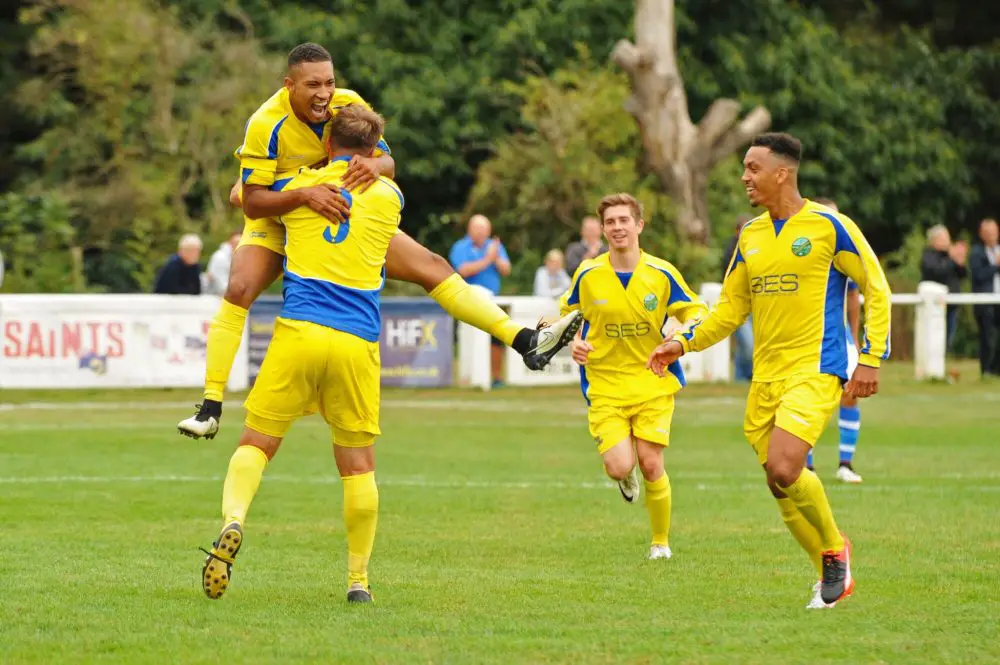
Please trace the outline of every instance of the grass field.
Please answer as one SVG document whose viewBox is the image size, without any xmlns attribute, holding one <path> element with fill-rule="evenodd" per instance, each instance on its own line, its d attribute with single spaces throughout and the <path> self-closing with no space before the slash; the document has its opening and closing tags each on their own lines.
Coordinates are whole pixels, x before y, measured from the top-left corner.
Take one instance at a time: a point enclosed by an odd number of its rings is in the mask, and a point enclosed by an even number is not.
<svg viewBox="0 0 1000 665">
<path fill-rule="evenodd" d="M 832 611 L 804 611 L 815 573 L 782 525 L 740 429 L 744 386 L 693 386 L 680 399 L 667 458 L 674 493 L 673 560 L 646 562 L 648 529 L 644 508 L 625 505 L 604 478 L 586 429 L 583 404 L 576 390 L 503 391 L 494 393 L 388 391 L 384 396 L 383 435 L 377 446 L 382 511 L 372 569 L 376 606 L 348 607 L 343 600 L 345 553 L 339 486 L 323 423 L 314 417 L 298 423 L 267 473 L 247 524 L 247 538 L 225 599 L 209 602 L 200 591 L 201 552 L 218 531 L 221 480 L 240 429 L 240 408 L 228 406 L 221 438 L 199 443 L 175 435 L 173 427 L 194 402 L 192 391 L 0 393 L 0 657 L 0 662 L 258 663 L 325 662 L 430 663 L 863 663 L 1000 663 L 1000 386 L 963 378 L 957 385 L 916 385 L 903 365 L 885 373 L 883 394 L 865 404 L 857 466 L 867 479 L 859 488 L 835 485 L 836 430 L 831 427 L 818 447 L 818 462 L 841 526 L 855 542 L 856 595 Z"/>
</svg>

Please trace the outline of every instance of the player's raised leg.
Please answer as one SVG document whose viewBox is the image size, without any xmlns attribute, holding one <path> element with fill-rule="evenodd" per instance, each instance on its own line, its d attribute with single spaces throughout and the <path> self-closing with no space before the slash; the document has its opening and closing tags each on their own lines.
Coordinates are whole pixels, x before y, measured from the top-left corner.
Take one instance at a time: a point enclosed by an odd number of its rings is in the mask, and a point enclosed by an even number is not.
<svg viewBox="0 0 1000 665">
<path fill-rule="evenodd" d="M 644 479 L 646 505 L 649 515 L 652 533 L 649 559 L 668 559 L 672 557 L 669 541 L 672 496 L 669 478 L 665 471 L 663 456 L 665 444 L 653 442 L 637 436 L 636 445 L 638 464 Z"/>
<path fill-rule="evenodd" d="M 276 280 L 282 269 L 282 255 L 263 245 L 243 243 L 263 241 L 267 238 L 249 238 L 248 233 L 261 233 L 261 231 L 251 231 L 249 223 L 243 237 L 233 256 L 229 283 L 221 305 L 209 327 L 206 352 L 206 379 L 204 397 L 194 416 L 181 421 L 178 425 L 179 432 L 193 438 L 215 438 L 221 418 L 223 394 L 237 353 L 242 340 L 249 308 L 259 295 Z M 279 225 L 268 220 L 255 220 L 267 224 Z"/>
<path fill-rule="evenodd" d="M 854 583 L 851 574 L 849 544 L 838 528 L 824 488 L 818 476 L 804 467 L 807 453 L 811 446 L 809 442 L 782 428 L 776 426 L 770 437 L 765 468 L 769 485 L 787 497 L 806 521 L 817 531 L 820 541 L 822 564 L 822 578 L 821 597 L 826 604 L 833 604 L 853 593 Z"/>
<path fill-rule="evenodd" d="M 210 550 L 204 550 L 207 556 L 202 569 L 202 582 L 205 593 L 211 599 L 219 599 L 227 589 L 232 577 L 232 566 L 243 542 L 243 526 L 250 506 L 258 490 L 266 465 L 278 450 L 282 440 L 282 436 L 274 436 L 246 427 L 235 452 L 231 457 L 223 489 L 222 505 L 223 527 Z"/>
<path fill-rule="evenodd" d="M 557 352 L 571 342 L 582 322 L 579 312 L 571 312 L 551 325 L 541 323 L 537 329 L 525 328 L 513 322 L 508 315 L 487 296 L 469 285 L 450 265 L 443 257 L 432 252 L 401 231 L 391 240 L 386 260 L 386 273 L 388 278 L 414 283 L 425 289 L 452 317 L 487 332 L 521 354 L 526 365 L 533 370 L 542 370 Z"/>
</svg>

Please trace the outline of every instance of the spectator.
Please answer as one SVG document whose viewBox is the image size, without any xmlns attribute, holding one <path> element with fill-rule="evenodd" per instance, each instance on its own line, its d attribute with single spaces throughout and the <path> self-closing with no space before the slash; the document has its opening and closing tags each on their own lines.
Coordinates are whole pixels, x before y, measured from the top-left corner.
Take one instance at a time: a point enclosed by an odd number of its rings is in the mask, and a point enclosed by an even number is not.
<svg viewBox="0 0 1000 665">
<path fill-rule="evenodd" d="M 735 332 L 733 336 L 735 341 L 734 350 L 734 373 L 736 381 L 751 381 L 752 375 L 753 339 L 752 321 L 749 315 L 746 320 Z M 739 234 L 743 226 L 753 218 L 749 215 L 743 213 L 737 217 L 734 229 L 734 234 L 723 253 L 721 271 L 723 282 L 726 275 L 738 242 Z"/>
<path fill-rule="evenodd" d="M 467 234 L 464 238 L 456 242 L 451 249 L 449 259 L 455 269 L 468 283 L 486 288 L 495 295 L 499 294 L 502 279 L 511 273 L 511 265 L 506 250 L 499 239 L 495 237 L 491 238 L 491 224 L 488 218 L 478 214 L 471 217 L 468 223 Z M 493 337 L 491 349 L 491 363 L 494 387 L 502 387 L 504 344 L 499 340 Z"/>
<path fill-rule="evenodd" d="M 552 249 L 546 254 L 544 266 L 538 268 L 535 274 L 533 296 L 544 297 L 558 298 L 570 287 L 570 277 L 564 269 L 564 255 L 559 249 Z"/>
<path fill-rule="evenodd" d="M 228 283 L 233 253 L 238 245 L 243 234 L 239 231 L 234 231 L 229 237 L 213 254 L 210 259 L 206 271 L 202 274 L 203 279 L 202 292 L 208 294 L 221 296 L 225 293 Z"/>
<path fill-rule="evenodd" d="M 1000 294 L 1000 230 L 996 221 L 992 219 L 983 219 L 979 226 L 979 236 L 982 242 L 973 247 L 969 259 L 969 267 L 971 272 L 972 292 L 977 293 L 987 293 Z M 976 305 L 974 309 L 979 332 L 979 353 L 982 376 L 1000 375 L 1000 346 L 997 341 L 1000 334 L 1000 305 Z"/>
<path fill-rule="evenodd" d="M 602 240 L 602 226 L 600 220 L 593 216 L 587 216 L 581 222 L 581 240 L 571 243 L 567 248 L 565 257 L 567 274 L 573 276 L 583 261 L 597 256 L 609 250 Z"/>
<path fill-rule="evenodd" d="M 968 248 L 965 242 L 952 243 L 948 229 L 943 225 L 935 225 L 927 231 L 928 246 L 921 257 L 921 280 L 936 282 L 946 286 L 950 292 L 957 293 L 961 291 L 961 281 L 966 277 L 966 263 Z M 951 350 L 957 323 L 958 305 L 948 305 L 947 310 L 947 349 Z"/>
<path fill-rule="evenodd" d="M 154 293 L 161 294 L 184 295 L 201 295 L 200 267 L 198 263 L 202 248 L 202 242 L 196 234 L 185 234 L 179 241 L 178 252 L 167 260 L 157 276 L 154 287 Z"/>
</svg>

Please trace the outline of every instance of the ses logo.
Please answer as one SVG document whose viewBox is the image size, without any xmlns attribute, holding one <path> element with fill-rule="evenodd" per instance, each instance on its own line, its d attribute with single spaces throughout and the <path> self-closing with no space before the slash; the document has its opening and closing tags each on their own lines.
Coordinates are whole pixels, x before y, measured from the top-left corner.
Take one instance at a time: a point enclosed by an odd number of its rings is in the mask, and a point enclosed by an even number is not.
<svg viewBox="0 0 1000 665">
<path fill-rule="evenodd" d="M 385 318 L 383 322 L 382 339 L 387 348 L 396 349 L 435 349 L 439 346 L 436 337 L 436 328 L 438 321 L 433 319 L 407 318 Z"/>
<path fill-rule="evenodd" d="M 791 273 L 780 274 L 776 274 L 753 277 L 750 282 L 751 292 L 757 295 L 788 295 L 796 293 L 799 287 L 798 279 L 798 275 Z"/>
</svg>

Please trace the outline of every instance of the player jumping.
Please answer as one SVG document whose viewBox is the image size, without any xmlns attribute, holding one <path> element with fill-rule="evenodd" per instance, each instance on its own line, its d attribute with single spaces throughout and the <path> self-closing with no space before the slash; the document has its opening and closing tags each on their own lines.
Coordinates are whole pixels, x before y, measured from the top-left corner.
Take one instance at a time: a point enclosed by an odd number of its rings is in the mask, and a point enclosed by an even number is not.
<svg viewBox="0 0 1000 665">
<path fill-rule="evenodd" d="M 346 195 L 350 217 L 336 226 L 305 205 L 279 218 L 286 231 L 285 298 L 261 372 L 247 400 L 245 429 L 229 465 L 223 491 L 223 528 L 203 566 L 203 587 L 209 598 L 220 598 L 230 584 L 233 562 L 243 542 L 243 524 L 268 462 L 273 457 L 292 423 L 318 400 L 321 413 L 332 429 L 335 460 L 342 479 L 348 550 L 348 602 L 371 602 L 367 568 L 375 536 L 379 498 L 374 476 L 374 438 L 379 435 L 380 365 L 378 341 L 380 329 L 379 294 L 384 281 L 383 268 L 390 241 L 396 234 L 404 201 L 397 185 L 383 176 L 363 191 Z M 289 192 L 325 184 L 342 185 L 353 157 L 373 155 L 384 125 L 381 116 L 358 104 L 343 109 L 329 124 L 330 163 L 322 169 L 305 170 L 286 185 Z"/>
<path fill-rule="evenodd" d="M 766 473 L 768 485 L 777 502 L 784 522 L 815 565 L 822 580 L 814 586 L 809 608 L 830 607 L 853 592 L 850 542 L 838 529 L 825 490 L 817 475 L 804 467 L 806 456 L 820 436 L 843 391 L 862 399 L 878 392 L 878 367 L 889 355 L 890 290 L 879 262 L 857 225 L 847 217 L 802 198 L 796 182 L 801 155 L 801 142 L 787 134 L 769 133 L 757 137 L 745 156 L 743 180 L 750 202 L 767 210 L 742 228 L 725 280 L 720 300 L 705 319 L 663 342 L 649 358 L 649 367 L 660 376 L 685 352 L 704 350 L 728 336 L 751 314 L 754 328 L 754 374 L 747 401 L 743 430 Z M 856 281 L 865 297 L 866 325 L 857 369 L 849 376 L 844 310 L 848 278 Z"/>
<path fill-rule="evenodd" d="M 858 441 L 861 424 L 861 414 L 858 399 L 845 392 L 841 397 L 838 422 L 839 436 L 839 462 L 835 477 L 842 482 L 850 484 L 860 484 L 864 479 L 853 469 L 853 459 Z M 858 344 L 860 325 L 860 301 L 857 284 L 852 280 L 848 280 L 846 303 L 847 329 L 848 336 L 846 340 L 849 363 L 848 375 L 852 373 L 857 364 L 858 356 Z M 814 202 L 839 212 L 836 203 L 830 199 L 816 198 Z M 813 460 L 813 453 L 811 449 L 806 464 L 809 469 L 815 471 Z"/>
<path fill-rule="evenodd" d="M 652 532 L 650 559 L 670 558 L 669 533 L 671 513 L 671 487 L 664 466 L 663 451 L 668 444 L 675 395 L 686 383 L 679 363 L 671 364 L 664 379 L 646 371 L 646 361 L 661 339 L 661 330 L 669 316 L 686 323 L 703 317 L 708 308 L 692 293 L 676 268 L 668 262 L 645 253 L 639 248 L 639 237 L 645 225 L 640 203 L 628 193 L 606 195 L 599 203 L 597 211 L 610 252 L 583 262 L 574 276 L 570 290 L 561 298 L 561 314 L 582 311 L 584 322 L 580 336 L 571 346 L 573 358 L 580 366 L 582 392 L 588 404 L 588 424 L 607 474 L 618 482 L 620 493 L 627 503 L 634 503 L 640 494 L 636 468 L 642 471 Z"/>
<path fill-rule="evenodd" d="M 326 158 L 324 143 L 330 120 L 347 104 L 367 105 L 357 92 L 336 88 L 332 58 L 322 46 L 308 43 L 297 46 L 289 55 L 284 87 L 267 100 L 249 119 L 244 143 L 235 154 L 240 158 L 242 194 L 238 185 L 232 192 L 231 201 L 243 207 L 246 216 L 243 237 L 233 257 L 230 280 L 222 303 L 208 332 L 204 399 L 195 415 L 178 423 L 179 433 L 196 438 L 213 438 L 218 431 L 224 390 L 242 339 L 250 305 L 281 273 L 286 232 L 275 218 L 304 205 L 332 222 L 342 222 L 348 209 L 339 191 L 324 184 L 296 189 L 286 187 L 301 168 L 320 166 Z M 571 342 L 581 322 L 577 314 L 533 330 L 514 323 L 502 309 L 464 281 L 442 257 L 431 252 L 401 231 L 390 243 L 385 266 L 388 278 L 420 284 L 452 317 L 486 331 L 520 353 L 529 369 L 542 370 L 559 350 Z M 353 157 L 344 178 L 344 189 L 361 193 L 381 176 L 393 177 L 395 166 L 388 146 L 382 137 L 373 155 Z"/>
</svg>

